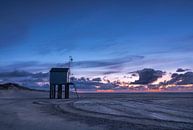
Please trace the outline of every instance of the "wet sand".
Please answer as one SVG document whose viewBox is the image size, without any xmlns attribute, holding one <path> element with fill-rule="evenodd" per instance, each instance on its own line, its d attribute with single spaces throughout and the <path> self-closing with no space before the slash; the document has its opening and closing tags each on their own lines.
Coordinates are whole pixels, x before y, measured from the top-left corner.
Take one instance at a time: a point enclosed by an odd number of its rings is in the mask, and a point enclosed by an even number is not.
<svg viewBox="0 0 193 130">
<path fill-rule="evenodd" d="M 0 90 L 0 130 L 44 130 L 54 130 L 52 129 L 62 130 L 66 129 L 71 130 L 128 130 L 148 130 L 182 130 L 180 129 L 193 130 L 193 93 L 139 93 L 117 94 L 80 94 L 80 98 L 78 99 L 74 97 L 68 100 L 62 99 L 48 99 L 48 92 L 42 92 L 23 90 Z"/>
</svg>

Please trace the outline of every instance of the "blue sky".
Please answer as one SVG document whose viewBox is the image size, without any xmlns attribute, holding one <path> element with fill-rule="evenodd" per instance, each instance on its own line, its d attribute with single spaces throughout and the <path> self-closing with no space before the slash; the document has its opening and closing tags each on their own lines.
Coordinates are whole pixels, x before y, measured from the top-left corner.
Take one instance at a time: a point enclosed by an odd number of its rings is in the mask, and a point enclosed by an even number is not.
<svg viewBox="0 0 193 130">
<path fill-rule="evenodd" d="M 68 56 L 73 56 L 75 64 L 74 69 L 75 75 L 92 76 L 94 72 L 96 77 L 104 73 L 116 72 L 120 75 L 124 75 L 130 72 L 146 68 L 151 68 L 169 72 L 173 72 L 178 68 L 183 68 L 192 69 L 193 61 L 192 55 L 193 55 L 193 0 L 137 0 L 133 1 L 129 0 L 54 0 L 8 0 L 10 1 L 2 0 L 0 2 L 0 71 L 5 72 L 5 71 L 22 70 L 33 72 L 47 72 L 51 66 L 60 66 L 68 61 Z"/>
</svg>

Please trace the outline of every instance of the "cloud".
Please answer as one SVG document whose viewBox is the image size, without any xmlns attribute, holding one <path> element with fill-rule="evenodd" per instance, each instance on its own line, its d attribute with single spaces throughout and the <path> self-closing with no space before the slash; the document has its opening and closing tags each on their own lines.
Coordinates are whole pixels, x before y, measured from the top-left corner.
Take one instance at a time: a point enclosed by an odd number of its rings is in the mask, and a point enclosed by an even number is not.
<svg viewBox="0 0 193 130">
<path fill-rule="evenodd" d="M 131 77 L 132 76 L 134 77 L 139 76 L 135 73 L 132 73 Z"/>
<path fill-rule="evenodd" d="M 86 77 L 74 78 L 76 77 L 71 77 L 71 82 L 75 83 L 75 84 L 78 89 L 89 90 L 106 90 L 110 89 L 115 90 L 123 90 L 125 89 L 133 91 L 144 91 L 161 89 L 165 91 L 171 91 L 175 90 L 176 91 L 181 90 L 185 91 L 187 86 L 182 86 L 185 85 L 192 84 L 192 86 L 193 86 L 193 72 L 187 72 L 183 74 L 173 73 L 171 76 L 172 79 L 166 82 L 161 83 L 156 85 L 152 84 L 151 83 L 155 81 L 163 75 L 166 73 L 160 70 L 156 70 L 148 68 L 145 69 L 132 72 L 139 75 L 139 80 L 133 81 L 130 85 L 126 82 L 124 83 L 129 85 L 129 87 L 125 87 L 121 86 L 122 82 L 118 80 L 116 81 L 110 82 L 106 76 L 102 79 L 99 77 L 92 79 L 90 79 Z M 48 72 L 44 73 L 40 72 L 36 73 L 26 72 L 28 71 L 21 71 L 17 70 L 15 71 L 5 72 L 1 72 L 0 75 L 0 83 L 6 83 L 8 82 L 17 83 L 24 86 L 32 88 L 44 88 L 49 89 L 49 74 Z M 189 87 L 187 90 L 193 90 L 193 87 Z M 168 87 L 162 87 L 167 85 L 173 85 Z M 135 85 L 132 86 L 132 84 L 138 84 L 137 86 Z M 100 81 L 106 81 L 105 83 Z M 177 86 L 172 86 L 175 84 Z"/>
<path fill-rule="evenodd" d="M 49 73 L 41 73 L 43 72 L 33 73 L 25 71 L 21 71 L 15 70 L 17 71 L 5 72 L 1 72 L 0 74 L 0 78 L 3 79 L 7 78 L 5 79 L 9 78 L 7 79 L 16 78 L 16 79 L 19 78 L 17 79 L 22 78 L 27 79 L 31 78 L 32 80 L 35 79 L 39 79 L 48 78 L 49 77 Z"/>
<path fill-rule="evenodd" d="M 121 71 L 106 71 L 101 74 L 106 75 L 118 73 Z"/>
<path fill-rule="evenodd" d="M 149 68 L 145 68 L 147 69 L 140 70 L 135 72 L 138 73 L 139 76 L 139 80 L 137 80 L 131 83 L 132 84 L 149 84 L 157 80 L 158 78 L 163 77 L 161 76 L 165 73 L 163 71 L 151 69 Z"/>
<path fill-rule="evenodd" d="M 15 70 L 17 71 L 5 72 L 1 72 L 0 75 L 0 82 L 3 83 L 11 82 L 15 83 L 19 83 L 21 85 L 28 87 L 36 87 L 41 86 L 48 87 L 49 73 L 43 73 L 41 72 L 37 73 L 33 73 L 25 71 L 21 71 Z"/>
<path fill-rule="evenodd" d="M 109 59 L 97 60 L 81 61 L 76 61 L 72 63 L 73 67 L 82 68 L 89 68 L 102 67 L 106 67 L 110 69 L 115 69 L 120 68 L 123 64 L 138 60 L 140 60 L 144 58 L 144 56 L 128 56 L 124 57 Z M 68 66 L 68 63 L 64 64 L 58 64 L 61 66 Z"/>
<path fill-rule="evenodd" d="M 17 83 L 24 86 L 32 88 L 41 88 L 43 87 L 48 89 L 49 87 L 49 73 L 44 73 L 40 72 L 38 73 L 33 73 L 25 71 L 20 71 L 16 70 L 18 71 L 5 72 L 1 72 L 0 75 L 0 83 L 5 83 L 10 82 Z M 101 83 L 102 79 L 100 78 L 95 78 L 91 80 L 88 78 L 84 77 L 78 78 L 72 77 L 71 80 L 74 84 L 75 83 L 77 88 L 80 89 L 95 89 L 93 90 L 100 89 L 111 89 L 118 86 L 112 83 Z"/>
<path fill-rule="evenodd" d="M 0 83 L 9 83 L 7 82 L 17 83 L 24 86 L 31 88 L 40 89 L 49 89 L 49 73 L 43 73 L 41 72 L 37 73 L 33 73 L 25 71 L 20 71 L 16 70 L 18 71 L 5 72 L 1 72 L 0 75 Z M 110 89 L 115 89 L 119 87 L 117 84 L 109 82 L 107 83 L 101 83 L 102 79 L 98 77 L 99 78 L 90 79 L 86 77 L 77 78 L 73 77 L 71 77 L 71 82 L 75 83 L 75 84 L 78 89 L 89 90 L 94 90 L 101 89 L 105 90 Z"/>
<path fill-rule="evenodd" d="M 48 78 L 49 77 L 49 73 L 48 72 L 46 73 L 39 72 L 37 73 L 32 74 L 32 78 Z"/>
<path fill-rule="evenodd" d="M 97 77 L 99 78 L 95 78 L 91 80 L 94 81 L 98 82 L 102 81 L 101 78 Z"/>
<path fill-rule="evenodd" d="M 84 77 L 78 78 L 72 77 L 71 80 L 74 84 L 75 82 L 76 87 L 79 89 L 88 89 L 86 90 L 91 89 L 95 89 L 93 90 L 100 89 L 106 90 L 109 89 L 114 89 L 118 87 L 119 86 L 113 83 L 108 82 L 110 83 L 105 83 L 99 82 L 103 79 L 99 78 L 95 78 L 91 80 L 88 80 L 90 79 Z"/>
<path fill-rule="evenodd" d="M 10 65 L 8 65 L 8 67 L 12 68 L 16 67 L 14 68 L 28 67 L 36 66 L 40 64 L 39 62 L 35 61 L 27 61 L 25 62 L 16 62 Z"/>
<path fill-rule="evenodd" d="M 172 76 L 172 79 L 167 82 L 167 84 L 171 84 L 182 85 L 193 84 L 193 72 L 187 72 L 183 74 L 178 74 L 176 73 L 172 74 L 171 78 Z"/>
<path fill-rule="evenodd" d="M 102 60 L 94 60 L 80 61 L 76 61 L 72 63 L 73 68 L 79 68 L 77 69 L 86 68 L 104 68 L 104 70 L 103 70 L 105 74 L 117 73 L 120 72 L 121 67 L 126 63 L 132 62 L 133 61 L 140 60 L 144 58 L 144 56 L 125 56 L 127 57 L 122 57 L 118 58 Z M 39 72 L 47 70 L 47 71 L 52 67 L 67 67 L 70 65 L 67 63 L 56 63 L 52 62 L 46 63 L 42 63 L 38 61 L 27 61 L 23 62 L 17 62 L 10 64 L 0 65 L 0 70 L 1 72 L 5 71 L 5 72 L 9 71 L 18 70 L 23 70 L 33 72 Z"/>
<path fill-rule="evenodd" d="M 151 84 L 146 87 L 149 89 L 159 89 L 161 87 L 158 85 L 151 85 Z"/>
<path fill-rule="evenodd" d="M 0 73 L 0 78 L 4 78 L 7 77 L 5 78 L 19 77 L 27 77 L 33 75 L 31 73 L 24 71 L 14 71 L 10 72 L 4 72 Z"/>
<path fill-rule="evenodd" d="M 49 63 L 41 63 L 37 61 L 26 61 L 24 62 L 15 62 L 11 64 L 0 65 L 0 71 L 3 72 L 8 72 L 16 70 L 21 70 L 33 72 L 34 71 L 42 71 L 46 69 L 51 68 L 49 67 L 53 65 Z"/>
<path fill-rule="evenodd" d="M 189 71 L 189 69 L 185 69 L 179 68 L 175 71 L 178 72 L 182 72 Z"/>
<path fill-rule="evenodd" d="M 170 91 L 177 91 L 180 92 L 178 91 L 183 92 L 193 92 L 193 86 L 189 86 L 189 87 L 181 85 L 175 85 L 177 86 L 168 87 L 163 90 Z"/>
</svg>

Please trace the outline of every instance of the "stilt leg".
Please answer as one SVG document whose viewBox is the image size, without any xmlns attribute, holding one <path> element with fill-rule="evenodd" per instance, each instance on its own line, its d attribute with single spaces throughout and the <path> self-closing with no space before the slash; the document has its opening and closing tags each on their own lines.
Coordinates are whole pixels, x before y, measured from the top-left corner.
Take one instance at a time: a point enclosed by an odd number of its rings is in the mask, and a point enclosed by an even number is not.
<svg viewBox="0 0 193 130">
<path fill-rule="evenodd" d="M 50 84 L 50 90 L 49 94 L 51 94 L 49 96 L 51 100 L 52 98 L 52 84 Z"/>
<path fill-rule="evenodd" d="M 62 99 L 62 85 L 58 85 L 58 99 Z"/>
<path fill-rule="evenodd" d="M 55 100 L 56 96 L 56 85 L 53 85 L 53 97 Z"/>
<path fill-rule="evenodd" d="M 65 99 L 68 99 L 69 97 L 69 84 L 66 84 L 65 87 Z"/>
</svg>

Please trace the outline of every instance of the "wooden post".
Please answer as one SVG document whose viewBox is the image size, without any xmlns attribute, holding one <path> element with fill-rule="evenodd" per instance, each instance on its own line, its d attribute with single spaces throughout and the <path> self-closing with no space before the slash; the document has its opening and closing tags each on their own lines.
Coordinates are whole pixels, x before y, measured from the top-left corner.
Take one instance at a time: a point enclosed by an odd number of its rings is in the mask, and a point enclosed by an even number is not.
<svg viewBox="0 0 193 130">
<path fill-rule="evenodd" d="M 62 99 L 62 85 L 60 85 L 62 84 L 58 85 L 58 99 Z"/>
<path fill-rule="evenodd" d="M 56 96 L 56 85 L 53 85 L 53 97 L 55 100 Z"/>
<path fill-rule="evenodd" d="M 50 84 L 50 99 L 54 99 L 55 97 L 56 88 L 54 84 Z"/>
<path fill-rule="evenodd" d="M 51 100 L 52 98 L 52 84 L 50 84 L 50 96 L 49 96 Z"/>
<path fill-rule="evenodd" d="M 69 97 L 69 84 L 67 84 L 69 83 L 65 84 L 65 99 L 68 99 Z"/>
</svg>

